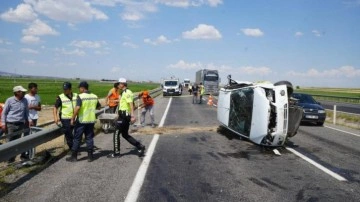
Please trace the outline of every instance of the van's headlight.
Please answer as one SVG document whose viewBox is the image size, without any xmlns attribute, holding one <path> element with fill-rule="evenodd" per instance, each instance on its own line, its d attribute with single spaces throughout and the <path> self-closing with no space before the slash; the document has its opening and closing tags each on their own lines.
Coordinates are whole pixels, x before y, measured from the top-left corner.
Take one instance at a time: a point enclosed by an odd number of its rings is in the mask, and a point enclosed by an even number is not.
<svg viewBox="0 0 360 202">
<path fill-rule="evenodd" d="M 321 114 L 326 112 L 324 111 L 326 110 L 318 110 L 318 113 L 322 113 Z"/>
</svg>

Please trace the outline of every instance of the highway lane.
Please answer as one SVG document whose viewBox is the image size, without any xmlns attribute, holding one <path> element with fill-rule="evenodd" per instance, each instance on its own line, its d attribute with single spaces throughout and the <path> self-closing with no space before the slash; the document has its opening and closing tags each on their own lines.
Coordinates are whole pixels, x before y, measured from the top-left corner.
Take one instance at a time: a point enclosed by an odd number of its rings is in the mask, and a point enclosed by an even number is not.
<svg viewBox="0 0 360 202">
<path fill-rule="evenodd" d="M 139 201 L 337 201 L 341 200 L 356 201 L 360 195 L 355 191 L 359 185 L 358 178 L 359 162 L 358 151 L 354 146 L 360 139 L 352 139 L 338 143 L 334 137 L 332 141 L 311 141 L 306 135 L 307 130 L 302 127 L 296 139 L 292 140 L 290 146 L 314 157 L 318 157 L 319 163 L 348 178 L 350 182 L 341 182 L 337 180 L 286 150 L 281 149 L 282 156 L 275 156 L 271 151 L 255 145 L 247 141 L 241 140 L 235 135 L 226 131 L 208 130 L 208 124 L 216 126 L 216 111 L 205 105 L 195 105 L 189 104 L 191 100 L 187 98 L 173 100 L 170 116 L 164 126 L 179 126 L 186 127 L 196 122 L 200 128 L 205 127 L 203 131 L 184 134 L 175 134 L 167 136 L 161 136 L 140 195 Z M 321 127 L 315 128 L 333 136 L 337 136 L 338 132 Z M 332 146 L 333 152 L 326 152 L 330 144 L 343 144 L 347 146 Z M 319 153 L 320 148 L 325 148 L 323 153 Z M 182 106 L 188 106 L 187 110 L 183 110 Z M 314 131 L 313 137 L 317 135 L 318 131 Z M 187 117 L 180 121 L 178 117 Z M 347 156 L 343 156 L 343 152 L 347 152 Z M 348 147 L 347 142 L 353 142 Z M 318 156 L 312 152 L 319 152 Z M 356 154 L 350 154 L 352 150 Z M 307 141 L 313 144 L 308 145 Z"/>
<path fill-rule="evenodd" d="M 154 134 L 159 132 L 160 136 L 157 144 L 139 196 L 138 201 L 341 201 L 357 201 L 360 197 L 358 192 L 359 182 L 359 141 L 359 137 L 346 134 L 325 127 L 301 126 L 299 132 L 288 145 L 336 173 L 346 178 L 349 182 L 340 182 L 287 150 L 280 148 L 281 156 L 276 156 L 271 150 L 260 147 L 240 138 L 232 133 L 218 127 L 216 119 L 216 108 L 204 104 L 200 105 L 191 103 L 191 97 L 187 96 L 173 97 L 162 132 L 149 130 L 135 135 L 148 147 Z M 122 157 L 118 159 L 106 159 L 106 154 L 110 153 L 112 148 L 111 135 L 103 134 L 96 137 L 95 143 L 100 149 L 95 154 L 97 159 L 89 164 L 82 153 L 81 161 L 72 164 L 62 159 L 16 188 L 0 200 L 7 201 L 123 201 L 126 196 L 142 160 L 136 156 L 136 151 L 125 141 L 121 142 Z M 170 99 L 159 97 L 156 101 L 156 120 L 159 122 Z"/>
<path fill-rule="evenodd" d="M 337 110 L 340 111 L 350 113 L 360 114 L 360 104 L 358 104 L 342 103 L 331 101 L 319 101 L 324 108 L 326 109 L 333 110 L 335 105 L 337 106 Z"/>
</svg>

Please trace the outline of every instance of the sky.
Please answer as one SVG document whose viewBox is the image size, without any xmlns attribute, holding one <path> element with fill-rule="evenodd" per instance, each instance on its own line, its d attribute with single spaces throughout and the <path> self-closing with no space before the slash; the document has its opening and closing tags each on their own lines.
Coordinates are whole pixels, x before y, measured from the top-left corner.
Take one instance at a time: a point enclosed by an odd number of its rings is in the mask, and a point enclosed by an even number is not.
<svg viewBox="0 0 360 202">
<path fill-rule="evenodd" d="M 13 0 L 0 2 L 0 71 L 25 75 L 54 76 L 69 78 L 96 79 L 117 79 L 121 77 L 136 81 L 157 81 L 173 76 L 181 79 L 188 78 L 193 82 L 195 78 L 195 72 L 201 69 L 215 69 L 219 71 L 222 84 L 227 82 L 226 76 L 231 74 L 233 79 L 247 81 L 265 81 L 276 82 L 282 80 L 287 80 L 300 87 L 333 87 L 360 88 L 360 0 L 183 0 Z"/>
</svg>

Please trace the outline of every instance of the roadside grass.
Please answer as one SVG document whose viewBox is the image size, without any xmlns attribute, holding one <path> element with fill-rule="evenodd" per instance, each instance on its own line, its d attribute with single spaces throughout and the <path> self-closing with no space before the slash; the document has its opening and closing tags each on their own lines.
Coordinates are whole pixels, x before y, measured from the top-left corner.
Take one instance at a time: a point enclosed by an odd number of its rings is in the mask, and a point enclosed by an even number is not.
<svg viewBox="0 0 360 202">
<path fill-rule="evenodd" d="M 355 129 L 360 129 L 360 115 L 352 114 L 337 112 L 336 115 L 336 124 L 348 127 Z M 326 122 L 331 123 L 333 123 L 333 119 L 334 113 L 332 110 L 326 110 Z"/>
<path fill-rule="evenodd" d="M 298 89 L 295 89 L 295 92 L 302 93 L 310 94 L 313 95 L 317 95 L 332 96 L 347 97 L 360 98 L 360 89 L 358 88 L 302 88 Z"/>
<path fill-rule="evenodd" d="M 54 104 L 57 96 L 63 92 L 62 87 L 62 82 L 68 81 L 72 83 L 73 92 L 78 92 L 78 85 L 81 80 L 62 79 L 62 80 L 47 79 L 27 78 L 14 78 L 0 77 L 0 102 L 4 103 L 8 97 L 13 96 L 12 90 L 14 86 L 21 85 L 25 88 L 27 88 L 29 82 L 34 82 L 38 84 L 38 92 L 42 102 L 41 103 L 45 105 L 50 105 Z M 95 94 L 100 98 L 105 97 L 113 86 L 113 82 L 103 82 L 92 80 L 87 80 L 89 84 L 89 90 Z M 128 85 L 130 90 L 134 92 L 138 92 L 144 90 L 150 90 L 159 87 L 159 84 L 155 83 L 142 83 L 130 82 Z"/>
</svg>

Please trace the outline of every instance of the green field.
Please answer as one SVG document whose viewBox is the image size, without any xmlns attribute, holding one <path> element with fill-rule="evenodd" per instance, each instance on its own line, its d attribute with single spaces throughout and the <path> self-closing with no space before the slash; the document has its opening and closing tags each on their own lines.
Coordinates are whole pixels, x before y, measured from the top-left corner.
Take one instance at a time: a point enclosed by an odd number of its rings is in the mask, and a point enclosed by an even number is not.
<svg viewBox="0 0 360 202">
<path fill-rule="evenodd" d="M 12 90 L 14 86 L 21 85 L 27 89 L 28 83 L 33 82 L 38 83 L 38 93 L 42 100 L 42 104 L 49 105 L 54 104 L 55 100 L 58 95 L 62 93 L 62 83 L 65 81 L 69 81 L 72 83 L 73 91 L 78 93 L 78 89 L 77 87 L 80 81 L 81 80 L 74 80 L 56 79 L 58 80 L 50 79 L 23 78 L 10 78 L 0 77 L 0 102 L 4 103 L 8 97 L 13 96 Z M 100 98 L 105 97 L 109 91 L 113 86 L 113 83 L 109 82 L 92 81 L 88 80 L 89 86 L 89 90 L 95 94 Z M 153 83 L 137 83 L 133 82 L 128 84 L 129 89 L 134 92 L 138 92 L 144 90 L 150 90 L 159 87 L 159 84 Z"/>
<path fill-rule="evenodd" d="M 360 88 L 303 88 L 299 89 L 295 89 L 295 92 L 311 94 L 311 95 L 315 95 L 334 96 L 343 97 L 360 98 Z"/>
</svg>

